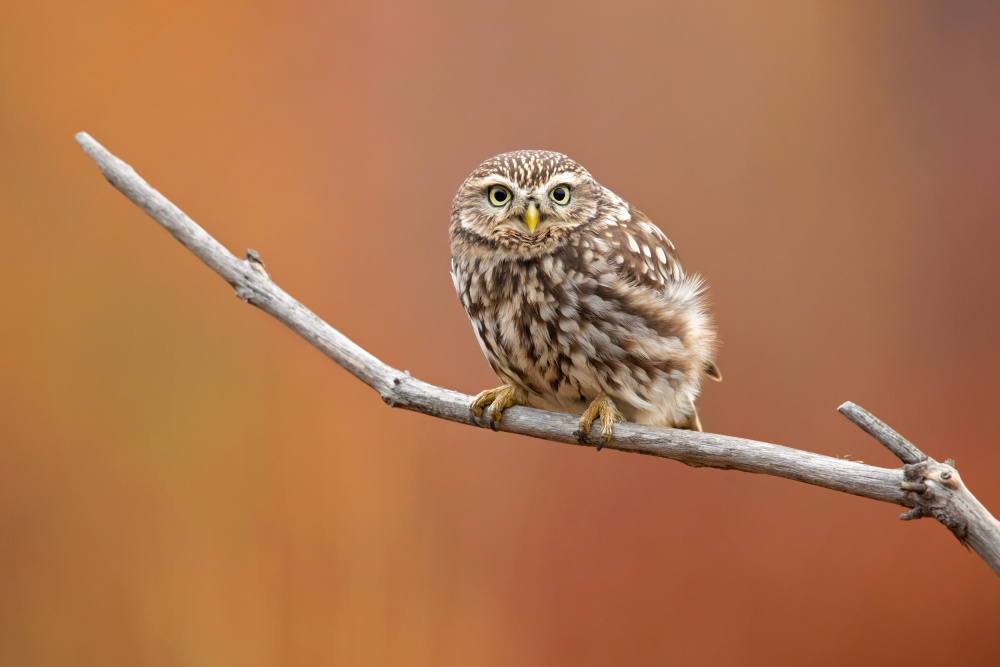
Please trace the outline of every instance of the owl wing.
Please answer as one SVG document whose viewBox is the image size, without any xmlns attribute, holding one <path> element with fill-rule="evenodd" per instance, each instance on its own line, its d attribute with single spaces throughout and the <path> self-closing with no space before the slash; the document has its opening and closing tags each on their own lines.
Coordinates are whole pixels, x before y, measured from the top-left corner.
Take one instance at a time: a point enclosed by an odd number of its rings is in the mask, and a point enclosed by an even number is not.
<svg viewBox="0 0 1000 667">
<path fill-rule="evenodd" d="M 603 231 L 611 247 L 610 260 L 617 268 L 618 274 L 627 282 L 663 293 L 668 284 L 680 282 L 685 277 L 677 252 L 672 242 L 645 214 L 629 205 L 629 219 L 610 221 Z M 707 361 L 703 371 L 710 377 L 716 380 L 723 379 L 715 362 Z M 701 282 L 695 277 L 696 284 Z"/>
<path fill-rule="evenodd" d="M 610 221 L 604 231 L 611 248 L 610 258 L 622 278 L 629 282 L 661 292 L 668 283 L 681 280 L 684 276 L 677 251 L 672 243 L 662 231 L 643 213 L 629 205 L 628 209 L 629 217 L 625 220 Z"/>
</svg>

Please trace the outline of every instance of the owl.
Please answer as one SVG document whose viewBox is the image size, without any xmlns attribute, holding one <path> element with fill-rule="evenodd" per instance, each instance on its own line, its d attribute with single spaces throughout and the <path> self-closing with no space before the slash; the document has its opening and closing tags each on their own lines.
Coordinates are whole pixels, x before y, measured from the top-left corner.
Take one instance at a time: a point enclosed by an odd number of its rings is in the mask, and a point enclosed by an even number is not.
<svg viewBox="0 0 1000 667">
<path fill-rule="evenodd" d="M 701 279 L 684 273 L 673 243 L 645 215 L 598 182 L 581 166 L 564 155 L 546 151 L 520 151 L 498 155 L 482 163 L 460 187 L 453 204 L 450 227 L 451 275 L 485 357 L 504 385 L 478 393 L 469 408 L 477 419 L 485 409 L 493 429 L 509 406 L 522 405 L 581 415 L 577 437 L 584 443 L 595 420 L 600 419 L 598 450 L 612 438 L 614 423 L 623 419 L 637 423 L 702 430 L 695 404 L 703 376 L 722 379 L 715 363 L 716 331 L 707 311 Z"/>
</svg>

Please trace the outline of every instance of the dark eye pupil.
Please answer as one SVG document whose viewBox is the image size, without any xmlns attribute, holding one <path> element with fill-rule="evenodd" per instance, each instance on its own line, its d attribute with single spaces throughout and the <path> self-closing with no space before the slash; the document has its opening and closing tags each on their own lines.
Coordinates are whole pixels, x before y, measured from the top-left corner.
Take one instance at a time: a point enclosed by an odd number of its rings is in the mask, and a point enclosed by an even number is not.
<svg viewBox="0 0 1000 667">
<path fill-rule="evenodd" d="M 559 187 L 554 192 L 554 196 L 557 201 L 562 201 L 566 199 L 567 193 L 565 188 Z"/>
<path fill-rule="evenodd" d="M 501 203 L 507 200 L 508 194 L 506 190 L 502 188 L 495 188 L 492 194 L 494 199 L 497 203 Z"/>
</svg>

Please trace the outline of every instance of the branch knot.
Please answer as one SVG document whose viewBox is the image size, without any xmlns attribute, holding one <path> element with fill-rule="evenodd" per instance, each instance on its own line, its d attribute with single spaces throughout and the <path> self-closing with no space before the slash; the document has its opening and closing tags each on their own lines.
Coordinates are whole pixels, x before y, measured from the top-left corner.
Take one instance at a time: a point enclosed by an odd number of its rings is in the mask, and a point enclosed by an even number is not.
<svg viewBox="0 0 1000 667">
<path fill-rule="evenodd" d="M 907 499 L 914 503 L 914 508 L 900 517 L 903 521 L 930 515 L 946 526 L 965 547 L 969 549 L 968 538 L 968 519 L 956 504 L 955 496 L 963 487 L 959 473 L 951 466 L 929 458 L 919 463 L 904 465 L 904 481 L 900 485 L 907 493 Z"/>
</svg>

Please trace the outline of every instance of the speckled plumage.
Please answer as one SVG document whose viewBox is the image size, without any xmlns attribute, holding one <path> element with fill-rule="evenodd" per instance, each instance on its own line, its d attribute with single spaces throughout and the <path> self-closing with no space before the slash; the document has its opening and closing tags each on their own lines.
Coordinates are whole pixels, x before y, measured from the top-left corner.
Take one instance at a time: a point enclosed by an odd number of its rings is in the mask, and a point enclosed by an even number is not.
<svg viewBox="0 0 1000 667">
<path fill-rule="evenodd" d="M 714 357 L 716 334 L 705 307 L 700 279 L 683 273 L 674 245 L 646 216 L 597 182 L 580 165 L 561 154 L 542 151 L 521 151 L 497 156 L 481 164 L 462 185 L 454 201 L 450 230 L 453 281 L 486 357 L 506 388 L 481 393 L 472 409 L 490 406 L 490 419 L 499 419 L 505 406 L 525 403 L 559 412 L 582 413 L 594 404 L 580 426 L 585 434 L 595 416 L 602 416 L 602 437 L 610 437 L 613 420 L 620 417 L 639 423 L 701 429 L 694 403 L 704 374 L 718 378 Z M 568 187 L 568 203 L 556 203 L 554 190 Z M 509 196 L 501 206 L 491 201 L 491 189 L 499 187 L 497 197 Z"/>
</svg>

